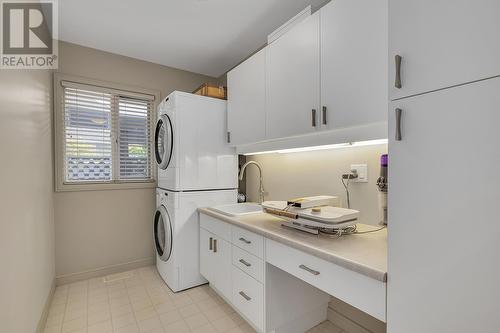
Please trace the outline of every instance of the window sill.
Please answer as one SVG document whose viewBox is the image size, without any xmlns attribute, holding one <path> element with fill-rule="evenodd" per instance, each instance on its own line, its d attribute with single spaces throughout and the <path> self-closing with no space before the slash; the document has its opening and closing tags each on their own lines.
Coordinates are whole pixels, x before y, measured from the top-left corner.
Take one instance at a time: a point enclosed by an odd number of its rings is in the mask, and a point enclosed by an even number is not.
<svg viewBox="0 0 500 333">
<path fill-rule="evenodd" d="M 150 182 L 138 182 L 116 183 L 97 183 L 75 184 L 57 184 L 56 187 L 55 192 L 67 192 L 90 191 L 100 191 L 115 190 L 138 189 L 147 189 L 156 187 L 156 181 L 152 181 Z"/>
</svg>

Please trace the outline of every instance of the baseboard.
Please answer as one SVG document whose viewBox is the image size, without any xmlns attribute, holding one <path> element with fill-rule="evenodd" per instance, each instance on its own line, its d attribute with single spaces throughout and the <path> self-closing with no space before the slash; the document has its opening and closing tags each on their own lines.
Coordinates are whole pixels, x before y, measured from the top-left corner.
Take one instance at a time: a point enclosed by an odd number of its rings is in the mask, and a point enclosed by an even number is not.
<svg viewBox="0 0 500 333">
<path fill-rule="evenodd" d="M 47 320 L 50 307 L 55 290 L 56 286 L 56 279 L 54 278 L 52 282 L 51 287 L 48 294 L 45 302 L 44 307 L 37 326 L 36 333 L 42 333 L 44 332 L 45 326 Z"/>
<path fill-rule="evenodd" d="M 92 278 L 104 276 L 106 275 L 119 273 L 130 270 L 136 269 L 142 267 L 153 265 L 155 262 L 155 257 L 150 257 L 125 263 L 103 267 L 92 270 L 81 272 L 62 275 L 56 277 L 56 286 L 82 281 Z"/>
</svg>

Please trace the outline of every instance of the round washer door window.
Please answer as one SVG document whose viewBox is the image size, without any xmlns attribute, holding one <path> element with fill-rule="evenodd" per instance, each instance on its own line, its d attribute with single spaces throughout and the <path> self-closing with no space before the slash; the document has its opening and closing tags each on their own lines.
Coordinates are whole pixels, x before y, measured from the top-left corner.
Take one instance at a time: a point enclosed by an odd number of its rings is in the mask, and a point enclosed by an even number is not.
<svg viewBox="0 0 500 333">
<path fill-rule="evenodd" d="M 166 169 L 170 162 L 172 156 L 173 146 L 173 133 L 172 124 L 170 118 L 166 115 L 162 115 L 158 120 L 156 125 L 155 136 L 155 156 L 157 164 L 160 169 Z"/>
<path fill-rule="evenodd" d="M 172 249 L 172 227 L 170 218 L 167 209 L 162 204 L 157 210 L 155 214 L 154 221 L 154 239 L 156 250 L 158 255 L 162 261 L 168 261 L 171 255 Z"/>
</svg>

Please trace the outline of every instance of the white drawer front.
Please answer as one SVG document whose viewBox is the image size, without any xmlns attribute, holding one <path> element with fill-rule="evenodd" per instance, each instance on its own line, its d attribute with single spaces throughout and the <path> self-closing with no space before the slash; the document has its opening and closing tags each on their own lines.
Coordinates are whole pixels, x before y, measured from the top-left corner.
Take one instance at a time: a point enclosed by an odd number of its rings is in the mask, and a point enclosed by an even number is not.
<svg viewBox="0 0 500 333">
<path fill-rule="evenodd" d="M 233 245 L 232 250 L 232 261 L 233 265 L 239 268 L 243 271 L 257 280 L 263 283 L 264 273 L 264 264 L 263 260 Z"/>
<path fill-rule="evenodd" d="M 233 244 L 258 257 L 263 259 L 264 247 L 264 240 L 263 236 L 259 235 L 238 227 L 232 225 L 232 242 Z"/>
<path fill-rule="evenodd" d="M 334 264 L 277 242 L 266 239 L 266 261 L 274 266 L 279 268 L 316 287 L 321 290 L 346 302 L 382 321 L 386 322 L 386 284 L 376 280 Z"/>
<path fill-rule="evenodd" d="M 231 243 L 231 225 L 216 219 L 210 216 L 200 213 L 200 226 L 205 229 Z"/>
<path fill-rule="evenodd" d="M 234 266 L 233 265 L 232 269 L 233 287 L 232 285 L 233 293 L 232 298 L 234 307 L 253 325 L 261 331 L 263 331 L 264 317 L 264 294 L 263 285 Z"/>
</svg>

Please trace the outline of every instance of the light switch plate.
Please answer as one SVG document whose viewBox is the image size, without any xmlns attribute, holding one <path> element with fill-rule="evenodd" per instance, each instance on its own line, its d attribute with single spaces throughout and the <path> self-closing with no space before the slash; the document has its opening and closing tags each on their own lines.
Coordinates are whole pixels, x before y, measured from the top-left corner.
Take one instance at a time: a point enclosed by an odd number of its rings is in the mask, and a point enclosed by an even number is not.
<svg viewBox="0 0 500 333">
<path fill-rule="evenodd" d="M 367 164 L 352 164 L 350 169 L 352 173 L 355 170 L 358 175 L 358 178 L 352 180 L 352 182 L 368 182 L 368 169 Z"/>
</svg>

